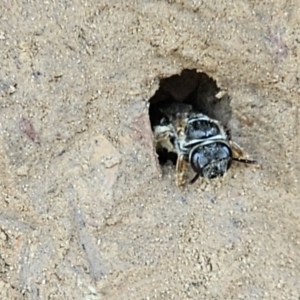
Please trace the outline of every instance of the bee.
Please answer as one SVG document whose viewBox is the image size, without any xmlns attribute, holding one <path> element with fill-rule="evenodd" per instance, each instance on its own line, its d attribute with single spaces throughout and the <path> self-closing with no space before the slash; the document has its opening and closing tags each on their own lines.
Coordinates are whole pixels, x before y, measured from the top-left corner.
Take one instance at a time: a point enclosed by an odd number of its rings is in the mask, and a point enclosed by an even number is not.
<svg viewBox="0 0 300 300">
<path fill-rule="evenodd" d="M 174 103 L 167 106 L 160 106 L 162 117 L 157 125 L 153 126 L 153 130 L 156 147 L 158 153 L 164 149 L 177 154 L 176 171 L 176 185 L 181 186 L 186 183 L 185 174 L 189 163 L 196 174 L 190 183 L 194 183 L 199 177 L 210 179 L 223 176 L 228 172 L 233 160 L 245 164 L 258 164 L 255 160 L 248 159 L 240 146 L 231 140 L 229 131 L 224 128 L 219 121 L 209 118 L 208 116 L 194 110 L 191 105 L 180 103 Z"/>
</svg>

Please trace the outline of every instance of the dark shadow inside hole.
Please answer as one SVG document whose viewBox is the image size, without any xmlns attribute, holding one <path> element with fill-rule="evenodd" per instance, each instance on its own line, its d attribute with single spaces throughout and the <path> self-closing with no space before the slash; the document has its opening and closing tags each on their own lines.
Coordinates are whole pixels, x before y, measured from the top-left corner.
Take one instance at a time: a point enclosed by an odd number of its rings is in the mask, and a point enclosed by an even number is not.
<svg viewBox="0 0 300 300">
<path fill-rule="evenodd" d="M 192 105 L 192 108 L 208 116 L 213 119 L 220 121 L 223 126 L 227 128 L 232 115 L 232 112 L 230 104 L 231 99 L 226 93 L 219 95 L 220 90 L 214 80 L 204 73 L 186 69 L 179 75 L 175 75 L 161 80 L 159 88 L 150 100 L 149 114 L 151 125 L 152 127 L 158 125 L 163 116 L 160 110 L 160 106 L 175 103 L 184 103 Z M 176 156 L 174 159 L 174 153 L 163 151 L 159 153 L 159 163 L 164 164 L 168 159 L 176 163 Z"/>
</svg>

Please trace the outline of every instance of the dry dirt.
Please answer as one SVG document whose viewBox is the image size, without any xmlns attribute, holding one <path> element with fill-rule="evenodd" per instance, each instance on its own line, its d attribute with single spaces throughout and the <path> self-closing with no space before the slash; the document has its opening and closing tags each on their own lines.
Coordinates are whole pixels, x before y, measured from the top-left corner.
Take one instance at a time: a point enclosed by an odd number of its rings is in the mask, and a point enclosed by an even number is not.
<svg viewBox="0 0 300 300">
<path fill-rule="evenodd" d="M 300 163 L 299 153 L 300 1 L 268 1 L 230 0 L 202 1 L 183 0 L 165 1 L 144 0 L 128 1 L 89 1 L 85 0 L 37 1 L 1 0 L 0 5 L 0 201 L 0 299 L 300 299 L 300 221 L 299 189 Z M 230 95 L 232 110 L 231 124 L 233 137 L 254 158 L 260 161 L 263 169 L 234 165 L 224 178 L 210 181 L 201 180 L 180 190 L 175 186 L 173 166 L 167 165 L 161 169 L 156 160 L 148 114 L 149 100 L 158 88 L 160 80 L 180 73 L 186 69 L 195 69 L 213 78 L 219 87 Z"/>
</svg>

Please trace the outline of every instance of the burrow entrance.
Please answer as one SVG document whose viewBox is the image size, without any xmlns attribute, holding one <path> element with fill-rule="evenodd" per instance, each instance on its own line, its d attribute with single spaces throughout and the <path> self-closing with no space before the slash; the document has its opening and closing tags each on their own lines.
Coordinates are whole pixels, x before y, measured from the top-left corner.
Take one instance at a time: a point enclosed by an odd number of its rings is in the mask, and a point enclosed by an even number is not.
<svg viewBox="0 0 300 300">
<path fill-rule="evenodd" d="M 222 93 L 214 80 L 204 73 L 186 69 L 179 75 L 174 75 L 170 77 L 162 79 L 160 82 L 159 88 L 150 100 L 149 115 L 152 128 L 160 122 L 162 115 L 160 108 L 161 105 L 167 105 L 173 103 L 183 103 L 190 104 L 196 110 L 208 116 L 213 119 L 220 121 L 223 126 L 227 127 L 232 115 L 232 112 L 230 104 L 231 99 L 226 93 Z M 170 159 L 175 165 L 177 157 L 176 154 L 164 151 L 158 153 L 158 156 L 160 164 L 164 164 Z"/>
</svg>

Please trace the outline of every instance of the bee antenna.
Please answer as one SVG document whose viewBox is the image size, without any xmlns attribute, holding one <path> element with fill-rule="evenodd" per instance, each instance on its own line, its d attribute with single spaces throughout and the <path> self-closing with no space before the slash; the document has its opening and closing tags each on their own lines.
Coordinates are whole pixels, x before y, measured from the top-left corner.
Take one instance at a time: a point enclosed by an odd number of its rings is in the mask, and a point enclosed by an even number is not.
<svg viewBox="0 0 300 300">
<path fill-rule="evenodd" d="M 194 177 L 190 182 L 190 184 L 193 184 L 199 177 L 201 175 L 197 173 Z"/>
<path fill-rule="evenodd" d="M 233 161 L 235 161 L 246 164 L 254 164 L 259 165 L 257 161 L 248 159 L 240 158 L 232 158 Z"/>
</svg>

